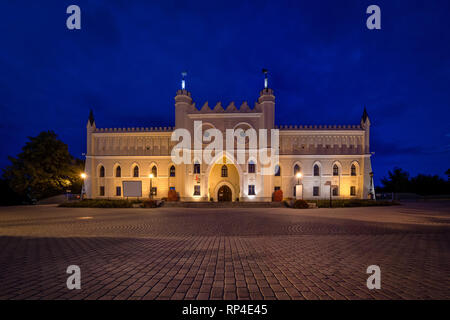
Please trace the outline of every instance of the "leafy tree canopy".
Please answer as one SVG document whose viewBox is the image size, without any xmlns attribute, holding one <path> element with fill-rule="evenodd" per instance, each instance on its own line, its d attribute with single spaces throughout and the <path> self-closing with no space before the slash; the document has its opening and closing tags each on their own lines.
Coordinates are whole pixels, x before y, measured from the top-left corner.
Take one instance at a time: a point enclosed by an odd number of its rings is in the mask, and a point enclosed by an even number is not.
<svg viewBox="0 0 450 320">
<path fill-rule="evenodd" d="M 381 179 L 383 186 L 380 190 L 385 192 L 406 193 L 413 193 L 421 195 L 435 195 L 450 194 L 450 179 L 446 181 L 437 175 L 429 175 L 419 174 L 411 179 L 409 173 L 399 168 L 394 168 L 394 170 L 388 172 L 388 177 Z M 446 174 L 450 174 L 450 168 L 446 173 Z"/>
<path fill-rule="evenodd" d="M 21 196 L 40 199 L 64 192 L 68 188 L 79 188 L 81 184 L 80 174 L 83 170 L 83 161 L 75 158 L 69 153 L 67 145 L 58 139 L 56 134 L 52 131 L 45 131 L 34 137 L 29 137 L 29 140 L 22 149 L 22 152 L 15 157 L 8 157 L 12 164 L 5 168 L 3 174 L 4 179 L 8 181 L 12 190 Z"/>
</svg>

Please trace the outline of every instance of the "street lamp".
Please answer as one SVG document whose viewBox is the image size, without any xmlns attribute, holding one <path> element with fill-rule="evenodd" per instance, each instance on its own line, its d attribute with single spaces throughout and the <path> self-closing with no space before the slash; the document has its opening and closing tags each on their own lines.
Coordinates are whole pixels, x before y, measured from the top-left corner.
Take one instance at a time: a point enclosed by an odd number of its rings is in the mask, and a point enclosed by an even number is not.
<svg viewBox="0 0 450 320">
<path fill-rule="evenodd" d="M 300 186 L 300 179 L 302 178 L 302 174 L 301 172 L 297 172 L 296 176 L 298 180 L 297 183 L 298 181 L 297 185 Z M 302 196 L 301 194 L 301 199 L 303 199 L 303 192 L 303 188 L 301 188 L 302 190 L 301 189 Z M 300 195 L 297 195 L 297 186 L 296 189 L 296 198 Z"/>
<path fill-rule="evenodd" d="M 84 173 L 80 173 L 82 174 L 80 175 L 83 181 L 82 186 L 81 193 L 80 197 L 82 201 L 83 200 L 83 196 L 85 192 L 84 193 L 85 186 L 84 184 L 85 180 L 87 177 L 86 173 L 82 172 Z"/>
<path fill-rule="evenodd" d="M 296 176 L 298 180 L 298 186 L 300 183 L 300 179 L 302 176 L 301 172 L 298 172 L 296 175 Z"/>
<path fill-rule="evenodd" d="M 149 174 L 150 182 L 150 199 L 154 198 L 153 197 L 152 190 L 152 179 L 154 178 L 154 174 L 152 173 Z"/>
</svg>

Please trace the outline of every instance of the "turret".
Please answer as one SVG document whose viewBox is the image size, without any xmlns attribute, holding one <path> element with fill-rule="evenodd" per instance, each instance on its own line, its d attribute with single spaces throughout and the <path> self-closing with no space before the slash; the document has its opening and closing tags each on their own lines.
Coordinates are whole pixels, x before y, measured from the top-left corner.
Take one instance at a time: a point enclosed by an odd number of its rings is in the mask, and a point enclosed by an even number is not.
<svg viewBox="0 0 450 320">
<path fill-rule="evenodd" d="M 92 198 L 92 185 L 93 181 L 92 176 L 95 172 L 93 168 L 93 162 L 91 157 L 94 155 L 94 145 L 93 141 L 94 139 L 93 134 L 96 130 L 96 126 L 94 116 L 91 108 L 90 112 L 86 128 L 87 128 L 87 146 L 86 153 L 85 168 L 84 172 L 86 175 L 84 182 L 84 191 L 87 198 Z"/>
<path fill-rule="evenodd" d="M 365 131 L 364 139 L 365 143 L 365 148 L 364 152 L 367 154 L 370 153 L 370 125 L 371 125 L 370 121 L 366 108 L 364 108 L 363 114 L 361 118 L 361 129 L 362 127 Z"/>
<path fill-rule="evenodd" d="M 91 155 L 93 153 L 92 146 L 92 134 L 96 129 L 95 119 L 94 118 L 93 111 L 91 108 L 90 112 L 86 128 L 87 128 L 87 155 Z"/>
<path fill-rule="evenodd" d="M 264 89 L 260 93 L 260 97 L 258 98 L 258 102 L 264 115 L 264 128 L 269 130 L 274 128 L 275 106 L 275 97 L 273 93 L 273 90 L 269 88 L 268 83 L 268 73 L 267 69 L 263 69 L 264 79 Z"/>
<path fill-rule="evenodd" d="M 182 76 L 181 89 L 177 91 L 175 98 L 175 128 L 186 128 L 186 116 L 189 112 L 192 107 L 193 100 L 192 100 L 190 92 L 186 90 L 186 86 L 185 77 L 187 73 L 183 71 Z"/>
</svg>

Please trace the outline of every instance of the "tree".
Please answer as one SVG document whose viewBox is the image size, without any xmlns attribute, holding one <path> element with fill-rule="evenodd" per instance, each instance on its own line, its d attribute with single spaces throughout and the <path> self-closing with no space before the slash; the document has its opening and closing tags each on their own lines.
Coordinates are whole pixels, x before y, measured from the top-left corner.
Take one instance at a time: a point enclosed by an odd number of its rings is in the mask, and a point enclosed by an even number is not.
<svg viewBox="0 0 450 320">
<path fill-rule="evenodd" d="M 29 137 L 29 140 L 22 149 L 22 152 L 15 157 L 8 157 L 12 164 L 4 169 L 3 177 L 8 181 L 13 191 L 23 197 L 39 199 L 62 193 L 65 189 L 74 187 L 81 186 L 81 181 L 80 174 L 83 170 L 83 161 L 76 159 L 69 153 L 67 145 L 58 139 L 56 134 L 52 131 L 45 131 L 40 133 L 37 137 Z"/>
<path fill-rule="evenodd" d="M 388 173 L 388 178 L 384 177 L 381 181 L 383 185 L 385 192 L 409 192 L 410 188 L 409 173 L 405 171 L 400 168 L 396 167 L 392 172 L 390 170 Z"/>
<path fill-rule="evenodd" d="M 450 169 L 446 169 L 448 170 L 444 173 L 448 176 L 449 183 L 450 181 Z"/>
<path fill-rule="evenodd" d="M 437 175 L 429 175 L 419 174 L 415 177 L 411 178 L 411 192 L 421 195 L 439 195 L 448 193 L 448 182 L 443 179 Z"/>
</svg>

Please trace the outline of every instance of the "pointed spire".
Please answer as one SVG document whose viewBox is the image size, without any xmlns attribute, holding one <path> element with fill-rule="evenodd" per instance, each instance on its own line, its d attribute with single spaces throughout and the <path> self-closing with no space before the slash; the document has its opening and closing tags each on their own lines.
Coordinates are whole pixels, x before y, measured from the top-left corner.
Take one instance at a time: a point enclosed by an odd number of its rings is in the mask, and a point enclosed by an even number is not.
<svg viewBox="0 0 450 320">
<path fill-rule="evenodd" d="M 365 123 L 366 122 L 368 118 L 368 114 L 365 106 L 364 108 L 363 114 L 362 117 L 362 121 Z"/>
<path fill-rule="evenodd" d="M 95 122 L 94 117 L 93 111 L 91 108 L 90 112 L 89 117 L 88 121 L 89 119 L 89 123 L 92 127 L 93 126 Z"/>
</svg>

